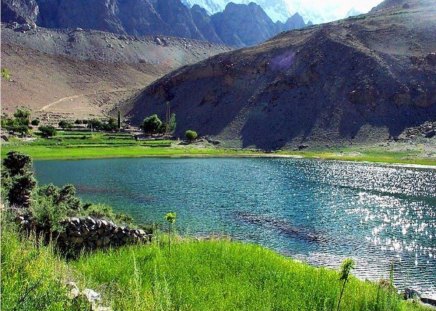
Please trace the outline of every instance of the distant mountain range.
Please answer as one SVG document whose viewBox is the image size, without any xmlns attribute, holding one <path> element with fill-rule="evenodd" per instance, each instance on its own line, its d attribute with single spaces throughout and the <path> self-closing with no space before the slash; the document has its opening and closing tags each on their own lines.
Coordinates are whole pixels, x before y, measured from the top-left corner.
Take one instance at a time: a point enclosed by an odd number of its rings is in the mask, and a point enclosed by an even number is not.
<svg viewBox="0 0 436 311">
<path fill-rule="evenodd" d="M 262 8 L 272 20 L 272 21 L 276 22 L 278 21 L 285 22 L 292 16 L 289 12 L 288 8 L 284 0 L 224 0 L 183 0 L 181 1 L 189 7 L 193 7 L 194 5 L 198 5 L 206 10 L 210 15 L 218 13 L 224 11 L 225 7 L 230 3 L 241 4 L 245 4 L 247 5 L 254 2 L 262 7 Z"/>
<path fill-rule="evenodd" d="M 238 4 L 230 3 L 226 5 L 224 10 L 213 15 L 209 15 L 205 9 L 197 5 L 189 8 L 179 0 L 97 0 L 93 1 L 83 0 L 1 0 L 2 10 L 1 17 L 3 22 L 34 23 L 39 26 L 49 28 L 77 28 L 101 30 L 116 33 L 140 36 L 149 35 L 165 35 L 202 40 L 239 47 L 255 45 L 283 31 L 306 27 L 306 23 L 300 15 L 296 14 L 290 17 L 284 22 L 273 22 L 260 5 L 252 3 L 248 4 Z"/>
</svg>

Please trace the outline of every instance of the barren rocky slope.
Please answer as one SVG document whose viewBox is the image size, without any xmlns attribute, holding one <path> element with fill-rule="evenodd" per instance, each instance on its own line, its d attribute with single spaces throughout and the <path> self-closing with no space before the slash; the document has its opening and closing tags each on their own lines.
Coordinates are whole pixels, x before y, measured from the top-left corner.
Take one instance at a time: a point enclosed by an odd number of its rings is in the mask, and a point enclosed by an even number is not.
<svg viewBox="0 0 436 311">
<path fill-rule="evenodd" d="M 190 9 L 179 0 L 131 0 L 127 1 L 117 0 L 96 0 L 92 1 L 82 0 L 1 0 L 2 8 L 1 16 L 3 22 L 14 22 L 34 24 L 42 27 L 59 29 L 66 28 L 78 28 L 98 30 L 121 34 L 140 35 L 164 35 L 195 39 L 235 46 L 244 46 L 248 44 L 259 43 L 283 30 L 287 30 L 304 27 L 305 23 L 298 14 L 291 17 L 284 23 L 275 23 L 266 14 L 260 6 L 254 3 L 237 5 L 230 3 L 223 12 L 210 17 L 205 10 L 197 7 Z"/>
<path fill-rule="evenodd" d="M 312 146 L 378 142 L 397 137 L 408 128 L 436 120 L 436 11 L 435 1 L 429 0 L 391 1 L 368 15 L 281 34 L 261 45 L 218 55 L 194 65 L 182 68 L 164 77 L 151 85 L 140 95 L 134 99 L 134 107 L 130 113 L 133 121 L 139 124 L 146 115 L 153 113 L 164 115 L 166 101 L 170 101 L 172 109 L 177 115 L 177 130 L 180 135 L 187 129 L 193 129 L 234 146 L 253 147 L 269 149 L 307 145 Z"/>
<path fill-rule="evenodd" d="M 2 112 L 11 113 L 19 106 L 30 107 L 36 116 L 47 117 L 46 113 L 55 116 L 66 115 L 72 118 L 105 114 L 116 105 L 123 105 L 127 98 L 161 76 L 184 65 L 191 64 L 221 52 L 229 51 L 227 47 L 194 40 L 166 37 L 135 37 L 95 31 L 69 30 L 51 30 L 39 28 L 23 32 L 2 24 L 2 68 L 10 69 L 12 81 L 2 81 Z"/>
</svg>

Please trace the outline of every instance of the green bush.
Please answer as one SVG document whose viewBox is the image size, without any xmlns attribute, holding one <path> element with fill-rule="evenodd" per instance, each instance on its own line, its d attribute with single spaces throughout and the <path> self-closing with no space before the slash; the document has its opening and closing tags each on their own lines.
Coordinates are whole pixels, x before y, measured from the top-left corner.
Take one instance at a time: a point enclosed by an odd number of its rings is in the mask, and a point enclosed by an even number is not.
<svg viewBox="0 0 436 311">
<path fill-rule="evenodd" d="M 1 68 L 1 74 L 2 78 L 8 81 L 11 81 L 11 74 L 9 69 L 7 68 Z"/>
<path fill-rule="evenodd" d="M 6 129 L 9 131 L 11 131 L 22 134 L 26 134 L 29 133 L 30 129 L 29 124 L 30 126 L 30 113 L 28 110 L 22 109 L 17 109 L 17 110 L 14 114 L 14 118 L 9 118 L 6 116 L 2 117 L 1 122 L 1 127 Z"/>
<path fill-rule="evenodd" d="M 40 124 L 40 120 L 39 119 L 35 119 L 31 121 L 31 125 L 36 126 L 38 126 Z"/>
<path fill-rule="evenodd" d="M 61 120 L 58 124 L 59 127 L 63 129 L 70 129 L 73 127 L 73 123 L 72 125 L 71 122 L 65 120 Z"/>
<path fill-rule="evenodd" d="M 162 127 L 162 122 L 156 114 L 154 114 L 150 116 L 145 118 L 143 122 L 142 127 L 143 131 L 148 134 L 155 134 L 160 132 Z"/>
<path fill-rule="evenodd" d="M 197 140 L 198 135 L 196 131 L 191 130 L 187 130 L 185 133 L 185 137 L 191 142 L 195 140 L 196 138 Z"/>
<path fill-rule="evenodd" d="M 32 192 L 36 185 L 36 181 L 33 176 L 32 165 L 32 161 L 30 157 L 19 152 L 11 151 L 7 155 L 3 161 L 2 178 L 2 191 L 11 206 L 26 207 L 30 207 Z"/>
<path fill-rule="evenodd" d="M 41 133 L 42 136 L 46 138 L 56 136 L 57 134 L 57 133 L 56 129 L 52 126 L 40 126 L 38 129 Z"/>
</svg>

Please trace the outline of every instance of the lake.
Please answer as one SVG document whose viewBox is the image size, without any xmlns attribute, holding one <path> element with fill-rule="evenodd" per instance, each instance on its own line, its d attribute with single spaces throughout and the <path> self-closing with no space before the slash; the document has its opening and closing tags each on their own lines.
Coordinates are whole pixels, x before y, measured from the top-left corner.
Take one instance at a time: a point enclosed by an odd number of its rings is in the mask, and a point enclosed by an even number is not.
<svg viewBox="0 0 436 311">
<path fill-rule="evenodd" d="M 408 287 L 427 294 L 436 294 L 436 170 L 371 164 L 295 159 L 250 158 L 184 159 L 142 158 L 69 161 L 35 161 L 35 168 L 39 184 L 53 183 L 59 185 L 70 183 L 75 185 L 83 201 L 109 204 L 117 211 L 129 214 L 139 222 L 162 222 L 165 212 L 177 211 L 177 227 L 179 232 L 192 235 L 225 234 L 239 240 L 257 243 L 276 250 L 281 253 L 315 265 L 337 268 L 344 258 L 351 257 L 357 261 L 356 275 L 363 279 L 388 278 L 391 264 L 394 268 L 395 284 L 401 289 Z"/>
</svg>

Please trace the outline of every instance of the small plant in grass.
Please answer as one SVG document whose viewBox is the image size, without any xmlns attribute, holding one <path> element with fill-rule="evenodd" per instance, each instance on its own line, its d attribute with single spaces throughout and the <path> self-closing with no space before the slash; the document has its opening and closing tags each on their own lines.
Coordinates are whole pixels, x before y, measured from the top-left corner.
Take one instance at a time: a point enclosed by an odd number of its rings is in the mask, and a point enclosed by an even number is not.
<svg viewBox="0 0 436 311">
<path fill-rule="evenodd" d="M 197 139 L 198 135 L 196 131 L 191 130 L 187 130 L 185 133 L 185 136 L 188 140 L 190 142 L 195 141 L 193 140 Z"/>
<path fill-rule="evenodd" d="M 174 212 L 170 212 L 166 214 L 164 218 L 168 222 L 169 226 L 168 226 L 169 244 L 169 251 L 171 254 L 171 235 L 173 230 L 173 226 L 176 221 L 176 213 Z"/>
<path fill-rule="evenodd" d="M 340 271 L 340 276 L 339 280 L 343 282 L 337 307 L 337 311 L 341 310 L 340 309 L 340 305 L 343 295 L 351 270 L 355 268 L 355 263 L 353 259 L 347 258 L 342 263 Z"/>
</svg>

